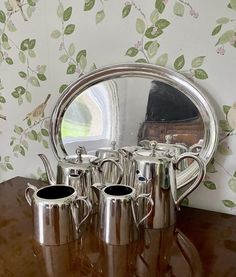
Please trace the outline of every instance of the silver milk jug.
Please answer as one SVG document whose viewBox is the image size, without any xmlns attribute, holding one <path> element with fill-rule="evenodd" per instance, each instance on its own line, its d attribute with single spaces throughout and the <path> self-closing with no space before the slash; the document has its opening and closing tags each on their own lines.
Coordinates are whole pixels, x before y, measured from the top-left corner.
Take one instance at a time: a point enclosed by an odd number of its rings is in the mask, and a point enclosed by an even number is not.
<svg viewBox="0 0 236 277">
<path fill-rule="evenodd" d="M 81 226 L 91 213 L 92 207 L 91 203 L 84 197 L 78 195 L 73 187 L 62 185 L 46 186 L 40 189 L 28 183 L 28 186 L 25 191 L 25 197 L 28 203 L 32 208 L 33 212 L 34 232 L 35 239 L 41 244 L 46 245 L 59 245 L 64 244 L 79 238 L 81 234 Z M 82 209 L 77 208 L 81 206 L 81 202 L 82 202 L 86 208 Z M 33 190 L 33 195 L 30 197 L 30 190 Z"/>
<path fill-rule="evenodd" d="M 141 194 L 136 197 L 135 194 L 135 189 L 129 186 L 124 185 L 120 184 L 107 184 L 103 185 L 98 183 L 93 185 L 93 187 L 99 195 L 99 205 L 98 220 L 99 238 L 105 242 L 109 244 L 116 245 L 126 245 L 135 241 L 138 237 L 138 229 L 140 224 L 147 218 L 148 218 L 152 211 L 153 202 L 149 194 Z M 147 202 L 146 214 L 141 218 L 137 216 L 137 204 L 140 199 L 145 199 Z"/>
</svg>

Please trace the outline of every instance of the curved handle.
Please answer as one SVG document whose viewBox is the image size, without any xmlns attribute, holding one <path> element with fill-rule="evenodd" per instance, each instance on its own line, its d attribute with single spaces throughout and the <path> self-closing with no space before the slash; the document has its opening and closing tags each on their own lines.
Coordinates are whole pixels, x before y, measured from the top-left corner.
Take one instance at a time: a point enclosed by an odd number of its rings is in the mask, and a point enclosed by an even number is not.
<svg viewBox="0 0 236 277">
<path fill-rule="evenodd" d="M 121 181 L 123 177 L 124 173 L 124 171 L 120 164 L 113 159 L 107 158 L 108 159 L 103 159 L 100 164 L 99 167 L 100 168 L 106 163 L 110 162 L 116 164 L 114 165 L 118 168 L 119 172 L 117 179 L 114 183 L 119 184 Z"/>
<path fill-rule="evenodd" d="M 29 205 L 31 206 L 32 202 L 32 200 L 29 193 L 30 189 L 34 191 L 35 192 L 39 189 L 35 186 L 29 183 L 27 183 L 28 186 L 25 190 L 25 197 Z"/>
<path fill-rule="evenodd" d="M 175 170 L 178 169 L 178 165 L 183 159 L 190 158 L 196 161 L 199 167 L 199 172 L 196 179 L 195 180 L 191 186 L 184 192 L 183 192 L 175 202 L 176 206 L 179 211 L 180 207 L 179 207 L 182 200 L 186 197 L 194 190 L 195 190 L 202 181 L 206 173 L 206 165 L 202 158 L 196 156 L 196 154 L 192 153 L 186 153 L 179 156 L 176 161 L 173 162 L 174 168 Z M 185 186 L 189 184 L 192 181 L 185 183 L 184 186 L 181 186 L 181 188 Z M 179 186 L 178 190 L 180 188 Z"/>
<path fill-rule="evenodd" d="M 75 205 L 77 209 L 78 207 L 78 202 L 81 201 L 85 203 L 87 207 L 87 212 L 86 214 L 81 221 L 82 222 L 78 222 L 78 219 L 75 213 L 72 212 L 73 219 L 76 227 L 76 230 L 79 231 L 79 228 L 83 222 L 87 219 L 90 214 L 92 210 L 92 205 L 88 199 L 86 198 L 88 197 L 79 197 L 74 200 L 74 205 Z"/>
<path fill-rule="evenodd" d="M 137 228 L 138 228 L 141 223 L 147 218 L 148 218 L 152 211 L 153 205 L 154 207 L 154 202 L 151 197 L 150 194 L 141 194 L 138 196 L 134 199 L 133 199 L 131 207 L 132 207 L 132 211 L 134 220 Z M 151 208 L 149 212 L 141 219 L 138 222 L 136 216 L 134 209 L 134 202 L 136 205 L 136 202 L 141 198 L 147 199 L 151 206 Z"/>
</svg>

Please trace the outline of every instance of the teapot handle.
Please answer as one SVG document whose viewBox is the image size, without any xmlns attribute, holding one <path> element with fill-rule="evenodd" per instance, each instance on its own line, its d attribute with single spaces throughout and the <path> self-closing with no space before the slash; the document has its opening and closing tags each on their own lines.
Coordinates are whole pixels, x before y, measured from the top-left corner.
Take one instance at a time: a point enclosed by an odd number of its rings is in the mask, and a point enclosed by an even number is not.
<svg viewBox="0 0 236 277">
<path fill-rule="evenodd" d="M 121 181 L 123 177 L 124 173 L 124 171 L 120 164 L 113 159 L 107 158 L 105 159 L 103 159 L 100 164 L 99 166 L 100 168 L 104 165 L 102 164 L 109 162 L 114 163 L 117 168 L 118 168 L 119 172 L 117 179 L 114 183 L 119 184 L 120 184 Z"/>
<path fill-rule="evenodd" d="M 154 206 L 154 202 L 151 197 L 150 194 L 142 194 L 138 195 L 132 202 L 132 205 L 131 206 L 134 220 L 137 228 L 138 228 L 141 223 L 144 222 L 145 218 L 146 220 L 152 212 L 153 206 Z M 136 205 L 137 201 L 141 198 L 147 199 L 151 206 L 151 208 L 149 212 L 141 219 L 138 222 L 136 216 L 134 209 L 134 202 Z"/>
<path fill-rule="evenodd" d="M 191 186 L 184 192 L 183 192 L 175 202 L 176 206 L 179 211 L 180 207 L 180 204 L 184 198 L 188 196 L 193 190 L 195 190 L 202 181 L 204 178 L 206 171 L 206 165 L 204 161 L 199 157 L 195 154 L 191 153 L 185 153 L 181 155 L 173 162 L 174 168 L 176 170 L 178 169 L 178 165 L 183 159 L 190 158 L 196 161 L 199 167 L 199 172 L 195 180 Z M 188 181 L 190 182 L 187 182 L 183 185 L 182 186 L 177 188 L 178 189 L 183 187 L 189 184 L 192 181 Z"/>
<path fill-rule="evenodd" d="M 31 206 L 32 202 L 32 199 L 29 193 L 30 189 L 34 191 L 35 192 L 39 189 L 35 186 L 29 183 L 27 183 L 28 186 L 25 190 L 25 197 L 29 205 Z"/>
<path fill-rule="evenodd" d="M 90 214 L 92 210 L 92 205 L 89 200 L 85 197 L 81 196 L 82 197 L 77 197 L 74 202 L 75 208 L 79 208 L 76 206 L 78 206 L 78 202 L 80 201 L 84 202 L 87 207 L 87 212 L 86 214 L 81 221 L 82 222 L 78 222 L 78 217 L 77 219 L 76 215 L 74 211 L 72 211 L 72 214 L 75 226 L 76 226 L 76 230 L 79 231 L 79 229 L 82 223 L 87 219 Z"/>
</svg>

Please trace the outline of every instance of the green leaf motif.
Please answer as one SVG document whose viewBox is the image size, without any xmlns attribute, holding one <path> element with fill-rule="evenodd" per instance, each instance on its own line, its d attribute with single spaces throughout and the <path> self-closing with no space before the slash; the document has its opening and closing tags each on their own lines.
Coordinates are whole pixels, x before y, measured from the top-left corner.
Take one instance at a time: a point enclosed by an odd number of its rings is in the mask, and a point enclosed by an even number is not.
<svg viewBox="0 0 236 277">
<path fill-rule="evenodd" d="M 213 30 L 211 35 L 213 36 L 219 33 L 222 27 L 222 25 L 217 25 Z"/>
<path fill-rule="evenodd" d="M 28 6 L 26 10 L 27 15 L 30 19 L 35 8 L 31 6 Z"/>
<path fill-rule="evenodd" d="M 35 6 L 36 4 L 36 0 L 27 0 L 28 4 L 31 6 Z"/>
<path fill-rule="evenodd" d="M 19 126 L 15 125 L 14 128 L 14 132 L 19 135 L 22 134 L 23 130 L 23 128 Z"/>
<path fill-rule="evenodd" d="M 236 192 L 236 178 L 234 177 L 232 177 L 228 182 L 229 187 L 235 194 Z"/>
<path fill-rule="evenodd" d="M 161 29 L 163 29 L 169 26 L 170 24 L 170 22 L 168 20 L 164 19 L 159 19 L 155 24 L 155 26 Z"/>
<path fill-rule="evenodd" d="M 85 56 L 83 54 L 80 58 L 79 64 L 80 66 L 81 71 L 83 72 L 87 64 L 87 60 Z"/>
<path fill-rule="evenodd" d="M 28 91 L 26 91 L 26 99 L 30 104 L 32 100 L 32 98 L 31 93 Z M 30 120 L 30 119 L 29 118 L 29 120 Z M 30 123 L 30 125 L 31 125 L 31 124 Z"/>
<path fill-rule="evenodd" d="M 27 75 L 25 72 L 21 71 L 18 73 L 21 78 L 25 79 Z"/>
<path fill-rule="evenodd" d="M 160 12 L 158 13 L 162 13 L 163 12 L 165 8 L 165 4 L 164 4 L 163 0 L 156 0 L 155 4 L 155 8 Z"/>
<path fill-rule="evenodd" d="M 100 23 L 105 17 L 105 13 L 104 10 L 101 10 L 97 12 L 96 15 L 96 24 Z"/>
<path fill-rule="evenodd" d="M 72 7 L 69 7 L 64 11 L 63 15 L 63 19 L 64 21 L 68 21 L 70 18 L 72 14 Z"/>
<path fill-rule="evenodd" d="M 156 41 L 153 41 L 149 47 L 148 46 L 147 53 L 149 57 L 150 58 L 154 57 L 157 53 L 157 52 L 159 45 Z"/>
<path fill-rule="evenodd" d="M 76 65 L 74 64 L 70 64 L 67 69 L 67 74 L 74 74 L 76 69 Z"/>
<path fill-rule="evenodd" d="M 223 106 L 223 110 L 225 114 L 226 115 L 227 115 L 231 107 L 232 106 L 224 105 Z"/>
<path fill-rule="evenodd" d="M 4 162 L 6 162 L 6 163 L 10 161 L 10 157 L 9 156 L 5 156 L 4 158 Z M 0 158 L 0 160 L 1 160 L 1 159 Z"/>
<path fill-rule="evenodd" d="M 52 30 L 51 37 L 55 39 L 56 39 L 60 37 L 61 36 L 61 32 L 58 30 L 54 30 L 53 32 Z"/>
<path fill-rule="evenodd" d="M 230 0 L 230 4 L 232 9 L 236 10 L 236 0 Z"/>
<path fill-rule="evenodd" d="M 227 120 L 220 120 L 219 123 L 219 125 L 224 132 L 232 132 L 233 130 L 230 126 Z"/>
<path fill-rule="evenodd" d="M 40 84 L 38 80 L 35 76 L 30 76 L 32 77 L 28 77 L 30 78 L 28 79 L 31 85 L 33 85 L 35 87 L 40 87 Z"/>
<path fill-rule="evenodd" d="M 45 75 L 43 74 L 38 73 L 37 76 L 40 81 L 46 81 L 47 79 Z"/>
<path fill-rule="evenodd" d="M 20 47 L 21 50 L 23 51 L 27 50 L 29 46 L 29 41 L 31 40 L 28 39 L 26 39 L 22 41 Z"/>
<path fill-rule="evenodd" d="M 177 71 L 178 70 L 182 69 L 185 63 L 185 60 L 184 55 L 179 56 L 175 61 L 174 63 L 174 67 Z"/>
<path fill-rule="evenodd" d="M 62 84 L 64 85 L 61 85 L 59 89 L 59 93 L 61 93 L 66 89 L 68 85 L 66 84 Z"/>
<path fill-rule="evenodd" d="M 154 63 L 157 65 L 162 66 L 166 66 L 168 59 L 168 55 L 169 54 L 165 53 L 163 54 L 157 58 L 156 62 Z"/>
<path fill-rule="evenodd" d="M 142 58 L 135 61 L 137 63 L 148 63 L 146 59 Z"/>
<path fill-rule="evenodd" d="M 75 29 L 75 25 L 74 24 L 71 24 L 67 25 L 64 31 L 65 36 L 66 35 L 69 35 L 73 33 Z"/>
<path fill-rule="evenodd" d="M 42 65 L 40 66 L 39 67 L 38 71 L 40 74 L 44 74 L 46 71 L 46 67 L 48 66 L 44 65 Z"/>
<path fill-rule="evenodd" d="M 41 130 L 41 134 L 44 136 L 49 136 L 48 130 L 47 130 L 43 128 Z"/>
<path fill-rule="evenodd" d="M 30 49 L 29 48 L 28 53 L 31 58 L 35 58 L 36 56 L 36 54 L 34 50 Z"/>
<path fill-rule="evenodd" d="M 152 26 L 152 27 L 147 28 L 146 33 L 145 31 L 145 36 L 150 39 L 153 39 L 161 35 L 163 32 L 162 30 Z"/>
<path fill-rule="evenodd" d="M 68 50 L 70 56 L 73 56 L 75 52 L 75 47 L 74 43 L 71 43 Z"/>
<path fill-rule="evenodd" d="M 11 48 L 11 47 L 8 42 L 9 41 L 4 41 L 2 44 L 3 48 L 6 50 L 12 49 Z"/>
<path fill-rule="evenodd" d="M 9 57 L 8 56 L 5 60 L 7 64 L 12 65 L 13 64 L 13 60 Z"/>
<path fill-rule="evenodd" d="M 37 40 L 33 39 L 29 41 L 29 49 L 33 49 L 35 47 L 36 41 Z"/>
<path fill-rule="evenodd" d="M 208 74 L 202 69 L 195 69 L 194 72 L 194 76 L 198 79 L 203 79 L 201 80 L 206 79 L 208 78 Z"/>
<path fill-rule="evenodd" d="M 28 138 L 32 140 L 35 140 L 36 141 L 38 136 L 37 132 L 34 130 L 32 130 L 32 131 L 28 133 Z"/>
<path fill-rule="evenodd" d="M 136 30 L 139 34 L 143 34 L 145 30 L 145 23 L 141 18 L 137 18 L 136 23 Z"/>
<path fill-rule="evenodd" d="M 84 11 L 88 11 L 92 9 L 95 3 L 95 0 L 85 0 L 84 7 Z"/>
<path fill-rule="evenodd" d="M 0 96 L 0 103 L 6 103 L 6 101 L 4 97 L 2 96 Z"/>
<path fill-rule="evenodd" d="M 229 147 L 222 143 L 220 144 L 219 144 L 217 149 L 220 154 L 225 155 L 232 155 L 232 151 Z"/>
<path fill-rule="evenodd" d="M 220 18 L 215 21 L 219 24 L 226 24 L 230 21 L 229 18 L 223 17 Z"/>
<path fill-rule="evenodd" d="M 203 183 L 205 187 L 209 189 L 210 190 L 216 190 L 216 186 L 214 182 L 210 181 L 204 181 Z"/>
<path fill-rule="evenodd" d="M 19 55 L 19 59 L 24 65 L 26 61 L 26 57 L 24 53 L 25 52 L 20 51 L 18 57 Z"/>
<path fill-rule="evenodd" d="M 216 45 L 220 44 L 224 44 L 228 42 L 233 38 L 235 33 L 234 30 L 229 30 L 227 31 L 221 35 L 221 36 L 216 44 Z"/>
<path fill-rule="evenodd" d="M 8 20 L 7 27 L 10 32 L 15 32 L 16 30 L 16 28 L 13 22 L 10 20 L 9 22 Z"/>
<path fill-rule="evenodd" d="M 84 50 L 79 51 L 76 57 L 76 60 L 79 64 L 81 56 L 85 56 L 86 58 L 87 53 L 85 49 L 82 49 Z"/>
<path fill-rule="evenodd" d="M 151 21 L 154 25 L 156 23 L 159 17 L 159 11 L 157 9 L 153 9 L 155 10 L 151 13 L 150 18 Z"/>
<path fill-rule="evenodd" d="M 22 105 L 23 103 L 23 97 L 21 96 L 19 96 L 17 100 L 18 101 L 18 105 Z"/>
<path fill-rule="evenodd" d="M 236 207 L 236 205 L 233 201 L 229 200 L 222 200 L 222 201 L 224 205 L 225 206 L 229 208 L 233 208 Z"/>
<path fill-rule="evenodd" d="M 60 56 L 59 60 L 64 63 L 66 63 L 68 61 L 69 57 L 67 54 L 64 54 Z"/>
<path fill-rule="evenodd" d="M 131 10 L 132 5 L 130 4 L 127 5 L 126 4 L 122 11 L 122 18 L 124 18 L 128 16 Z"/>
<path fill-rule="evenodd" d="M 146 50 L 148 50 L 149 46 L 151 45 L 153 41 L 149 41 L 145 43 L 144 48 Z M 160 46 L 160 45 L 159 44 L 159 46 Z"/>
<path fill-rule="evenodd" d="M 5 23 L 6 19 L 6 16 L 3 10 L 0 10 L 0 21 L 1 23 Z"/>
<path fill-rule="evenodd" d="M 42 143 L 45 148 L 49 148 L 48 142 L 45 140 L 43 140 Z"/>
<path fill-rule="evenodd" d="M 127 56 L 133 57 L 137 55 L 139 51 L 137 48 L 133 47 L 132 47 L 128 49 L 126 53 Z"/>
<path fill-rule="evenodd" d="M 176 2 L 174 6 L 174 10 L 173 10 L 175 15 L 183 17 L 182 16 L 184 15 L 184 11 L 185 9 L 183 4 L 178 2 Z"/>
<path fill-rule="evenodd" d="M 13 167 L 11 163 L 6 163 L 6 165 L 7 169 L 12 170 L 13 170 Z"/>
<path fill-rule="evenodd" d="M 62 17 L 64 13 L 64 9 L 62 3 L 60 2 L 57 9 L 57 14 L 59 18 L 63 18 Z"/>
<path fill-rule="evenodd" d="M 14 91 L 10 94 L 15 98 L 19 98 L 20 94 L 16 91 Z"/>
<path fill-rule="evenodd" d="M 205 56 L 199 56 L 195 58 L 194 58 L 191 63 L 192 68 L 196 68 L 200 67 L 203 63 L 205 58 Z"/>
<path fill-rule="evenodd" d="M 8 42 L 8 36 L 4 33 L 3 33 L 1 38 L 3 42 Z"/>
</svg>

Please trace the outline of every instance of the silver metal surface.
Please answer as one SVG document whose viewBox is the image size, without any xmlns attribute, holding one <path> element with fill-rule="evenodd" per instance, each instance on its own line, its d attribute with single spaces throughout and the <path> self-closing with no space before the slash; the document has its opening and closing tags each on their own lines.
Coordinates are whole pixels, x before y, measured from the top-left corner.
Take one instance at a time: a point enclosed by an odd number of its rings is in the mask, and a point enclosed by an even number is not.
<svg viewBox="0 0 236 277">
<path fill-rule="evenodd" d="M 94 184 L 93 187 L 100 195 L 99 208 L 99 235 L 100 239 L 109 244 L 116 245 L 125 245 L 130 243 L 134 241 L 138 238 L 138 229 L 140 224 L 147 218 L 148 218 L 152 210 L 153 202 L 149 194 L 142 194 L 137 197 L 135 195 L 135 191 L 133 187 L 122 185 L 110 185 Z M 148 203 L 147 205 L 150 205 L 149 209 L 141 218 L 137 218 L 136 214 L 137 202 L 141 199 L 146 199 Z"/>
<path fill-rule="evenodd" d="M 67 154 L 61 136 L 61 127 L 64 114 L 75 98 L 87 89 L 99 83 L 117 78 L 135 77 L 140 78 L 144 78 L 152 80 L 157 80 L 176 88 L 191 100 L 198 110 L 201 116 L 204 126 L 204 134 L 202 148 L 199 155 L 205 162 L 208 162 L 216 149 L 218 137 L 218 125 L 214 110 L 210 104 L 203 90 L 196 85 L 191 81 L 182 75 L 172 70 L 158 66 L 149 64 L 143 64 L 133 63 L 131 64 L 121 64 L 109 66 L 96 70 L 82 77 L 67 87 L 57 102 L 51 115 L 50 128 L 50 138 L 53 151 L 58 160 L 59 160 L 68 155 Z M 192 165 L 177 174 L 177 181 L 178 185 L 183 185 L 191 179 L 193 180 L 197 175 L 199 170 L 197 164 L 193 163 Z"/>
<path fill-rule="evenodd" d="M 171 226 L 176 223 L 176 208 L 178 211 L 181 201 L 193 191 L 200 184 L 204 177 L 206 170 L 204 161 L 202 159 L 191 153 L 185 153 L 176 158 L 169 158 L 163 155 L 159 156 L 158 155 L 152 156 L 143 156 L 137 155 L 133 157 L 134 171 L 138 174 L 137 179 L 134 184 L 135 189 L 139 192 L 150 194 L 153 201 L 154 205 L 151 215 L 144 222 L 144 228 L 159 229 Z M 194 160 L 197 162 L 199 169 L 197 179 L 192 183 L 190 181 L 183 186 L 191 184 L 181 195 L 177 195 L 176 173 L 179 165 L 183 160 L 189 158 Z M 146 212 L 146 206 L 142 204 L 141 208 L 139 209 L 140 217 L 142 217 Z"/>
<path fill-rule="evenodd" d="M 34 234 L 36 241 L 44 245 L 59 245 L 64 244 L 79 238 L 81 234 L 81 225 L 83 224 L 90 214 L 92 209 L 91 203 L 84 197 L 77 195 L 75 189 L 71 187 L 62 185 L 47 186 L 40 189 L 28 183 L 28 186 L 25 191 L 25 196 L 27 201 L 32 208 L 33 212 L 34 228 Z M 30 189 L 34 192 L 32 196 L 30 196 Z"/>
</svg>

